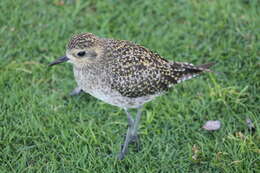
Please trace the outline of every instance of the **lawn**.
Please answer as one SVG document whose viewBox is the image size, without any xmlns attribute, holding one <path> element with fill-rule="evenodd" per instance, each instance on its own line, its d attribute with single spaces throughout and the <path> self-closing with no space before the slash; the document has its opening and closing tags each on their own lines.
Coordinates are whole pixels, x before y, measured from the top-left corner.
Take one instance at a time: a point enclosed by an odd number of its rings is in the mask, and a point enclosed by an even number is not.
<svg viewBox="0 0 260 173">
<path fill-rule="evenodd" d="M 201 172 L 205 173 L 218 172 L 255 173 L 260 172 L 260 135 L 259 131 L 260 91 L 260 0 L 254 0 L 143 0 L 129 1 L 110 0 L 106 1 L 60 0 L 0 0 L 0 169 L 1 173 L 17 172 L 21 173 L 40 172 L 91 172 L 130 172 L 134 173 L 149 172 Z M 196 64 L 215 62 L 214 73 L 210 73 L 178 85 L 165 95 L 145 105 L 139 131 L 141 138 L 142 148 L 141 152 L 135 152 L 134 147 L 130 147 L 128 155 L 121 161 L 115 159 L 123 141 L 127 126 L 127 120 L 123 110 L 104 103 L 87 94 L 72 97 L 68 95 L 76 85 L 73 76 L 71 63 L 48 68 L 48 63 L 65 54 L 66 44 L 73 33 L 92 32 L 99 36 L 133 41 L 157 52 L 168 60 L 182 61 Z M 220 120 L 222 127 L 216 131 L 206 131 L 202 127 L 207 120 Z M 250 119 L 256 128 L 250 131 L 245 119 Z"/>
</svg>

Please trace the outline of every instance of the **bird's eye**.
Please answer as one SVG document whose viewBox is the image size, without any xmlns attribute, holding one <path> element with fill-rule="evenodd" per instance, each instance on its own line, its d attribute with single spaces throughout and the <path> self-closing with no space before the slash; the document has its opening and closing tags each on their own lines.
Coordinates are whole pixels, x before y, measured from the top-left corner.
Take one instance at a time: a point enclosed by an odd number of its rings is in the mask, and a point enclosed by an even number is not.
<svg viewBox="0 0 260 173">
<path fill-rule="evenodd" d="M 81 51 L 76 54 L 80 57 L 82 57 L 87 53 L 85 51 Z"/>
</svg>

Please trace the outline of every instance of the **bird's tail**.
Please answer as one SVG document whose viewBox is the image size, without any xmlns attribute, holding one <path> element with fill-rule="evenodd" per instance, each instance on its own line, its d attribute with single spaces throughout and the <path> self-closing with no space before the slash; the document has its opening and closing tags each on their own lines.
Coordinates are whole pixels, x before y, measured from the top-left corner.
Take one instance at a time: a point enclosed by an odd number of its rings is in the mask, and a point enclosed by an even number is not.
<svg viewBox="0 0 260 173">
<path fill-rule="evenodd" d="M 199 65 L 196 66 L 192 64 L 184 63 L 175 62 L 175 68 L 174 66 L 175 75 L 177 75 L 178 76 L 177 81 L 177 83 L 179 83 L 192 78 L 195 77 L 204 72 L 212 72 L 212 70 L 208 69 L 216 63 L 210 63 Z"/>
<path fill-rule="evenodd" d="M 216 63 L 213 62 L 209 63 L 196 66 L 195 67 L 201 70 L 201 72 L 205 71 L 206 72 L 213 72 L 213 71 L 209 69 L 209 68 L 215 64 Z"/>
</svg>

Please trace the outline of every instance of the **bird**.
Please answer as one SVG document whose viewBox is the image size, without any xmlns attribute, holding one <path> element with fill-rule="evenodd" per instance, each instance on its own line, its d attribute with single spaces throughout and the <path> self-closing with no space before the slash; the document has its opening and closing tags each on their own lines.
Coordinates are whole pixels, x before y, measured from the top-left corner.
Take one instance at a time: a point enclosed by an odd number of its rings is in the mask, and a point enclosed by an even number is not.
<svg viewBox="0 0 260 173">
<path fill-rule="evenodd" d="M 71 95 L 77 94 L 83 91 L 109 104 L 123 109 L 127 117 L 128 127 L 125 137 L 124 143 L 121 145 L 121 149 L 117 157 L 121 160 L 125 158 L 130 143 L 135 143 L 139 146 L 138 126 L 140 121 L 144 104 L 153 100 L 158 96 L 162 95 L 175 85 L 199 75 L 205 72 L 212 72 L 209 68 L 216 63 L 212 62 L 200 65 L 195 65 L 185 62 L 178 62 L 167 60 L 155 52 L 131 41 L 100 37 L 94 34 L 87 32 L 72 36 L 67 45 L 66 54 L 48 65 L 51 66 L 65 62 L 72 63 L 73 67 L 74 77 L 78 86 L 72 91 Z M 134 109 L 137 111 L 135 118 L 130 114 L 130 109 Z"/>
</svg>

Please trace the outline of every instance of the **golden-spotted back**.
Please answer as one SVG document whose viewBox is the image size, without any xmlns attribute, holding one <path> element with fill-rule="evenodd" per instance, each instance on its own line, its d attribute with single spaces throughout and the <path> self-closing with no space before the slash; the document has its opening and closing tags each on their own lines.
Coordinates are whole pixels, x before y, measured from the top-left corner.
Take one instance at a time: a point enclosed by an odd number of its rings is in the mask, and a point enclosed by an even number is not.
<svg viewBox="0 0 260 173">
<path fill-rule="evenodd" d="M 129 41 L 104 38 L 100 38 L 91 33 L 86 33 L 73 36 L 68 45 L 68 56 L 70 56 L 72 64 L 74 62 L 74 68 L 80 76 L 74 75 L 82 84 L 88 86 L 80 86 L 83 88 L 85 87 L 87 92 L 87 87 L 92 89 L 97 88 L 105 88 L 112 91 L 120 93 L 122 97 L 135 98 L 150 96 L 155 95 L 159 95 L 170 88 L 171 86 L 196 76 L 202 72 L 209 71 L 208 69 L 213 63 L 198 66 L 194 66 L 193 64 L 178 62 L 172 62 L 163 58 L 158 54 L 142 46 L 133 43 Z M 110 81 L 105 83 L 101 81 Z M 104 91 L 98 91 L 99 93 Z"/>
<path fill-rule="evenodd" d="M 145 96 L 150 95 L 157 95 L 162 92 L 166 91 L 173 85 L 191 78 L 194 77 L 200 73 L 207 70 L 212 64 L 208 65 L 207 67 L 195 66 L 191 64 L 186 63 L 174 62 L 170 62 L 162 57 L 158 54 L 142 46 L 133 43 L 128 41 L 114 40 L 109 39 L 104 45 L 107 51 L 106 55 L 113 57 L 107 59 L 114 59 L 110 63 L 112 76 L 112 80 L 111 87 L 119 92 L 124 96 L 133 98 Z"/>
</svg>

